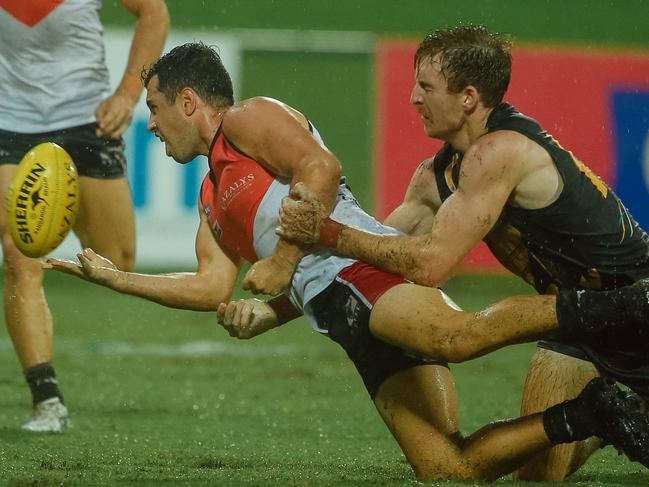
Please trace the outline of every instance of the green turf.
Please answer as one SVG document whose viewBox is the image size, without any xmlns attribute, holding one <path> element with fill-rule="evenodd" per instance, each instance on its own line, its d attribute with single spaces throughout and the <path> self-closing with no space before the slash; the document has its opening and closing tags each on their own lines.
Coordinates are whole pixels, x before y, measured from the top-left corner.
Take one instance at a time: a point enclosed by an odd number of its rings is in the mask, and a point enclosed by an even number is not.
<svg viewBox="0 0 649 487">
<path fill-rule="evenodd" d="M 296 322 L 249 342 L 235 342 L 217 327 L 213 315 L 170 310 L 63 276 L 48 276 L 47 292 L 56 318 L 56 367 L 73 420 L 73 427 L 63 435 L 39 436 L 22 432 L 19 427 L 29 406 L 28 393 L 4 329 L 0 335 L 0 483 L 4 485 L 290 485 L 418 485 L 399 450 L 375 412 L 352 367 L 336 345 L 310 331 L 304 322 Z M 461 403 L 462 430 L 467 434 L 491 419 L 515 416 L 526 365 L 533 347 L 515 347 L 455 368 Z M 637 464 L 631 464 L 609 449 L 598 453 L 570 482 L 584 486 L 647 485 L 647 475 Z M 508 277 L 459 278 L 446 287 L 462 306 L 474 309 L 507 294 L 528 292 L 527 288 Z M 501 481 L 508 485 L 519 485 L 509 480 Z M 444 486 L 466 485 L 449 482 Z"/>
</svg>

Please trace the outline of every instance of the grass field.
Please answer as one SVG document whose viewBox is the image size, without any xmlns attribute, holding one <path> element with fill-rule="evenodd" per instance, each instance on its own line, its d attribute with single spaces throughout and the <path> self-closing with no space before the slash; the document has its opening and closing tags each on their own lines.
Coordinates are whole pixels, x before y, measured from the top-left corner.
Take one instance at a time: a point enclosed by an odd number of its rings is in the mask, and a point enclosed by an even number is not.
<svg viewBox="0 0 649 487">
<path fill-rule="evenodd" d="M 0 332 L 0 484 L 5 485 L 312 485 L 416 485 L 416 480 L 371 404 L 351 364 L 333 342 L 310 331 L 305 322 L 296 322 L 248 342 L 236 342 L 219 329 L 212 315 L 171 310 L 62 276 L 48 275 L 47 292 L 56 320 L 56 367 L 74 425 L 66 434 L 39 436 L 22 432 L 19 427 L 30 405 L 28 392 L 4 328 Z M 468 434 L 492 419 L 516 416 L 524 372 L 534 346 L 518 346 L 454 368 L 461 401 L 462 431 Z M 637 464 L 631 464 L 610 449 L 600 451 L 569 483 L 584 486 L 649 485 L 649 474 Z M 474 309 L 508 294 L 530 292 L 513 278 L 493 277 L 459 277 L 445 288 L 464 308 Z M 505 485 L 519 485 L 511 480 L 502 480 Z M 445 486 L 468 485 L 445 482 Z"/>
</svg>

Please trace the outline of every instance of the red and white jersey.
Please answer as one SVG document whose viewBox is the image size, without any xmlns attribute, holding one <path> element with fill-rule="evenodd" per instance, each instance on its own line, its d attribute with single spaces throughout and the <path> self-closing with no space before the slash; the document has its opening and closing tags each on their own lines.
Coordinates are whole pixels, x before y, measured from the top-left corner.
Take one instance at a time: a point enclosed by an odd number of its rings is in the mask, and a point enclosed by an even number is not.
<svg viewBox="0 0 649 487">
<path fill-rule="evenodd" d="M 253 159 L 241 151 L 229 141 L 219 129 L 213 141 L 209 155 L 210 171 L 203 181 L 200 197 L 202 206 L 207 216 L 214 234 L 222 245 L 252 263 L 272 255 L 279 240 L 274 230 L 279 224 L 279 211 L 282 199 L 289 194 L 290 180 L 272 174 Z M 308 302 L 327 287 L 336 277 L 341 270 L 356 261 L 341 257 L 329 249 L 323 248 L 317 252 L 307 255 L 300 261 L 292 280 L 289 295 L 294 305 L 303 311 L 315 329 L 322 332 L 309 311 Z M 332 217 L 338 221 L 377 233 L 397 233 L 394 229 L 383 226 L 362 210 L 347 187 L 343 184 L 339 189 L 338 196 Z M 312 125 L 313 136 L 323 145 L 322 139 Z"/>
<path fill-rule="evenodd" d="M 103 29 L 100 19 L 101 0 L 0 0 L 0 129 L 22 133 L 37 133 L 58 130 L 95 122 L 95 109 L 110 93 L 108 70 L 105 63 Z"/>
</svg>

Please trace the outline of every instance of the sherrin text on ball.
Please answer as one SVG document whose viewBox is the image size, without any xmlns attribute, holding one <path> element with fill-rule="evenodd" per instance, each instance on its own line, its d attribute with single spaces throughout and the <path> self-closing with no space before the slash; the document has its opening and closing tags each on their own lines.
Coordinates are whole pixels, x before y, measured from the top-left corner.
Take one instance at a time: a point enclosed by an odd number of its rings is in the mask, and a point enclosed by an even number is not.
<svg viewBox="0 0 649 487">
<path fill-rule="evenodd" d="M 28 257 L 42 257 L 60 245 L 74 224 L 79 206 L 79 186 L 77 169 L 69 154 L 61 147 L 51 142 L 45 142 L 34 147 L 22 158 L 7 195 L 8 223 L 12 237 L 18 249 Z"/>
</svg>

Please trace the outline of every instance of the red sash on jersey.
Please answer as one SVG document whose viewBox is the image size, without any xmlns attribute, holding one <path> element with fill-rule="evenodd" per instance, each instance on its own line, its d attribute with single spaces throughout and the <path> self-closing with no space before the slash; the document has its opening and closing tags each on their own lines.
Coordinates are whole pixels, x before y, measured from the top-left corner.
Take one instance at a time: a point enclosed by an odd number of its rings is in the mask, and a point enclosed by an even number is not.
<svg viewBox="0 0 649 487">
<path fill-rule="evenodd" d="M 259 205 L 275 177 L 256 161 L 241 152 L 227 140 L 219 128 L 212 145 L 209 157 L 210 173 L 206 176 L 201 189 L 201 203 L 207 215 L 216 238 L 226 247 L 252 263 L 258 260 L 254 247 L 254 237 L 253 232 L 255 218 Z"/>
<path fill-rule="evenodd" d="M 65 0 L 0 0 L 0 6 L 19 21 L 27 26 L 32 27 L 41 21 L 51 13 L 60 4 Z"/>
</svg>

